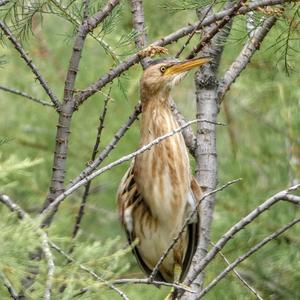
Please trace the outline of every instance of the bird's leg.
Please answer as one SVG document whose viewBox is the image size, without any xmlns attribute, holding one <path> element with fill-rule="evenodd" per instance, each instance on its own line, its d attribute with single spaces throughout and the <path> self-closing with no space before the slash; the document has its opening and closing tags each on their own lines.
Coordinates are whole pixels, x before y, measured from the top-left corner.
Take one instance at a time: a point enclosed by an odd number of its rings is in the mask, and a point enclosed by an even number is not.
<svg viewBox="0 0 300 300">
<path fill-rule="evenodd" d="M 182 270 L 181 266 L 177 263 L 175 263 L 174 270 L 174 282 L 175 284 L 179 284 L 179 282 Z M 177 299 L 176 294 L 177 296 L 177 290 L 174 286 L 171 291 L 166 297 L 164 300 L 175 300 Z"/>
</svg>

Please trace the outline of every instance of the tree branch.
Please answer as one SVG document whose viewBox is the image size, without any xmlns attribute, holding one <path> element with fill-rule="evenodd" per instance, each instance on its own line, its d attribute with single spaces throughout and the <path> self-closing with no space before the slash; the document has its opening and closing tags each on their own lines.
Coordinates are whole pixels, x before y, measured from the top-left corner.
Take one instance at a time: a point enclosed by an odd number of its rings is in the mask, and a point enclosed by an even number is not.
<svg viewBox="0 0 300 300">
<path fill-rule="evenodd" d="M 223 101 L 225 94 L 230 88 L 231 85 L 246 67 L 250 61 L 255 52 L 259 49 L 261 43 L 268 33 L 276 21 L 276 17 L 273 16 L 266 19 L 261 26 L 258 27 L 252 34 L 252 36 L 249 41 L 244 47 L 236 59 L 228 69 L 224 75 L 224 78 L 221 80 L 217 91 L 219 104 Z"/>
<path fill-rule="evenodd" d="M 72 257 L 64 251 L 58 246 L 54 243 L 52 241 L 48 240 L 49 243 L 53 249 L 54 249 L 64 257 L 66 258 L 68 262 L 72 262 L 73 263 L 78 264 L 79 268 L 88 273 L 98 281 L 101 281 L 111 289 L 118 293 L 124 300 L 129 300 L 125 293 L 120 290 L 117 288 L 111 283 L 102 278 L 96 273 L 95 272 L 84 265 L 79 263 Z"/>
<path fill-rule="evenodd" d="M 136 36 L 135 41 L 136 47 L 140 50 L 146 47 L 147 45 L 147 36 L 145 26 L 144 14 L 143 7 L 143 1 L 141 0 L 131 0 L 132 13 L 133 19 L 132 17 L 133 24 L 133 28 L 137 31 L 138 35 Z M 141 64 L 143 68 L 144 69 L 145 69 L 150 61 L 150 57 L 146 57 L 141 59 Z"/>
<path fill-rule="evenodd" d="M 255 295 L 257 299 L 262 300 L 264 300 L 263 299 L 253 287 L 247 282 L 235 268 L 232 269 L 235 274 L 240 281 Z M 221 251 L 219 253 L 228 266 L 232 265 L 231 264 Z M 211 242 L 211 243 L 213 246 L 215 245 Z"/>
<path fill-rule="evenodd" d="M 233 262 L 225 269 L 213 280 L 212 280 L 210 284 L 205 288 L 197 295 L 198 299 L 200 299 L 210 290 L 222 279 L 232 270 L 239 264 L 246 259 L 256 252 L 265 245 L 276 238 L 290 228 L 299 222 L 300 222 L 300 216 L 289 223 L 273 233 L 264 239 L 253 247 L 247 252 L 243 255 L 239 257 Z"/>
<path fill-rule="evenodd" d="M 222 32 L 222 30 L 227 24 L 232 22 L 232 18 L 237 15 L 242 5 L 246 0 L 240 0 L 234 4 L 230 1 L 227 2 L 225 6 L 225 10 L 229 10 L 227 15 L 219 21 L 214 23 L 210 26 L 209 30 L 204 30 L 204 34 L 200 41 L 197 45 L 186 58 L 191 59 L 195 57 L 208 43 L 215 36 L 219 36 L 215 40 L 214 45 L 215 51 L 222 53 L 224 39 L 226 39 L 229 34 L 231 28 L 231 24 L 226 28 Z M 204 13 L 202 10 L 200 13 L 200 19 L 203 14 L 207 13 L 205 9 Z"/>
<path fill-rule="evenodd" d="M 13 300 L 18 300 L 20 299 L 18 293 L 16 292 L 8 278 L 6 277 L 4 273 L 0 272 L 0 278 L 2 279 L 3 283 L 7 290 L 10 296 L 10 298 L 15 299 Z"/>
<path fill-rule="evenodd" d="M 14 46 L 17 51 L 18 51 L 22 59 L 23 59 L 34 74 L 41 85 L 51 100 L 55 108 L 59 113 L 61 106 L 61 105 L 59 101 L 55 95 L 42 75 L 35 65 L 33 64 L 32 60 L 15 37 L 8 27 L 0 20 L 0 27 L 9 40 Z"/>
<path fill-rule="evenodd" d="M 4 6 L 6 4 L 10 2 L 10 0 L 0 0 L 0 6 Z"/>
<path fill-rule="evenodd" d="M 198 264 L 195 269 L 194 275 L 188 280 L 187 284 L 190 284 L 196 277 L 199 273 L 203 271 L 208 264 L 216 255 L 227 243 L 231 239 L 241 230 L 244 228 L 260 215 L 268 209 L 273 205 L 279 201 L 289 201 L 291 197 L 287 196 L 293 191 L 294 191 L 300 187 L 300 183 L 286 190 L 281 191 L 277 193 L 268 199 L 243 218 L 229 229 L 219 240 L 215 245 L 207 254 Z M 294 203 L 300 204 L 300 197 L 293 197 Z"/>
<path fill-rule="evenodd" d="M 93 149 L 91 159 L 91 161 L 94 161 L 98 152 L 99 146 L 100 144 L 102 131 L 104 127 L 104 122 L 107 110 L 107 106 L 110 99 L 111 87 L 104 101 L 104 105 L 103 110 L 99 118 L 99 125 L 97 129 L 97 134 L 95 143 Z M 73 229 L 72 235 L 72 239 L 75 239 L 79 230 L 81 221 L 83 217 L 86 204 L 90 189 L 91 184 L 90 180 L 85 187 L 80 206 Z"/>
<path fill-rule="evenodd" d="M 50 300 L 51 298 L 51 292 L 54 276 L 55 268 L 54 259 L 51 251 L 49 245 L 48 241 L 48 237 L 46 233 L 44 231 L 41 235 L 42 239 L 42 247 L 45 257 L 47 264 L 48 270 L 47 275 L 46 286 L 44 294 L 44 299 L 46 300 Z"/>
<path fill-rule="evenodd" d="M 36 98 L 21 91 L 16 89 L 7 87 L 0 85 L 0 90 L 1 90 L 18 95 L 28 99 L 45 106 L 54 107 L 54 104 L 47 101 Z"/>
<path fill-rule="evenodd" d="M 117 132 L 112 139 L 106 146 L 95 160 L 88 165 L 76 178 L 71 181 L 71 184 L 68 185 L 67 188 L 68 189 L 88 175 L 98 167 L 114 148 L 130 127 L 138 117 L 141 112 L 141 106 L 139 102 L 135 107 L 133 111 L 126 122 L 125 123 Z"/>
</svg>

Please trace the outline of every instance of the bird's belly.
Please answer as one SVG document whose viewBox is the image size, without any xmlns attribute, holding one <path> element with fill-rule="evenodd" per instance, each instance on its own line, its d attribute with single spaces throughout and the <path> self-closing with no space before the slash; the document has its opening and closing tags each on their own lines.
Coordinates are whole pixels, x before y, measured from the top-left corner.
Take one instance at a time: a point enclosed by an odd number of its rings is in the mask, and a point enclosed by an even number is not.
<svg viewBox="0 0 300 300">
<path fill-rule="evenodd" d="M 144 213 L 144 222 L 141 224 L 136 224 L 134 229 L 136 237 L 139 242 L 137 248 L 144 261 L 151 270 L 153 269 L 161 257 L 169 247 L 181 228 L 182 224 L 176 228 L 171 229 L 151 216 L 150 212 Z M 187 245 L 187 238 L 185 232 L 173 248 L 163 262 L 160 271 L 166 281 L 173 282 L 174 276 L 174 269 L 175 263 L 181 265 L 183 261 Z M 135 213 L 139 214 L 139 208 Z"/>
</svg>

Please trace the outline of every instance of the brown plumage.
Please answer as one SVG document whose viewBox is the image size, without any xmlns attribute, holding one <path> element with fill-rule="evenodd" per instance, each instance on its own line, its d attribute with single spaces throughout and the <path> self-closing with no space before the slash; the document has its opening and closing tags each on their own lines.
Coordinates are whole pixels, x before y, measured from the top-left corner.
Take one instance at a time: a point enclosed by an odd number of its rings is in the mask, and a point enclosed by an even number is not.
<svg viewBox="0 0 300 300">
<path fill-rule="evenodd" d="M 118 205 L 120 217 L 130 243 L 137 239 L 139 243 L 132 249 L 142 270 L 149 275 L 158 261 L 180 230 L 188 214 L 195 206 L 201 194 L 201 190 L 197 182 L 191 173 L 188 154 L 182 134 L 178 133 L 139 155 L 135 159 L 121 181 L 118 192 Z M 159 61 L 149 66 L 144 72 L 140 82 L 141 88 L 142 113 L 140 146 L 147 144 L 157 138 L 179 127 L 172 113 L 170 105 L 170 89 L 181 80 L 189 69 L 210 61 L 208 58 L 200 58 L 188 61 L 180 62 L 173 60 Z M 190 222 L 180 239 L 163 262 L 155 279 L 169 282 L 173 282 L 176 277 L 174 273 L 175 265 L 180 266 L 181 270 L 180 280 L 183 280 L 190 265 L 192 258 L 197 246 L 199 215 Z"/>
</svg>

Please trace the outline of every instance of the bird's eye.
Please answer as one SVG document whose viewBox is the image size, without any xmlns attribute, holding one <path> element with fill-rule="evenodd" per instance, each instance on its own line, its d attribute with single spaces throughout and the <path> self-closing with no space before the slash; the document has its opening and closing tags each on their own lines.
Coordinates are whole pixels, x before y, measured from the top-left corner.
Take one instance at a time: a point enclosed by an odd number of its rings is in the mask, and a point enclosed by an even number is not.
<svg viewBox="0 0 300 300">
<path fill-rule="evenodd" d="M 160 67 L 161 74 L 162 72 L 163 74 L 166 70 L 166 67 L 164 66 Z"/>
</svg>

